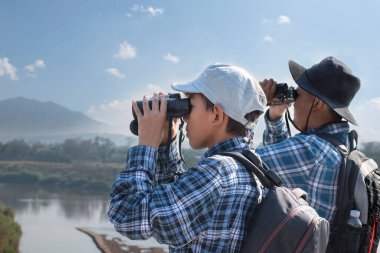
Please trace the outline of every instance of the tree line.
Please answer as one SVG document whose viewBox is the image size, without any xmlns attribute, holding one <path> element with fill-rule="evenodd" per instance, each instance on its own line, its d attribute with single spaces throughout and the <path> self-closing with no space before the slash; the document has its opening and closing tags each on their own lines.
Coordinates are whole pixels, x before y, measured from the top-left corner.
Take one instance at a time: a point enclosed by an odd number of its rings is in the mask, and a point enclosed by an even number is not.
<svg viewBox="0 0 380 253">
<path fill-rule="evenodd" d="M 129 147 L 131 146 L 132 140 L 127 140 L 127 144 L 123 146 L 117 146 L 110 139 L 103 137 L 96 137 L 92 139 L 68 139 L 61 143 L 50 144 L 42 143 L 31 143 L 24 140 L 14 140 L 4 143 L 0 143 L 0 161 L 41 161 L 67 163 L 86 161 L 106 163 L 124 163 Z M 368 142 L 360 145 L 359 149 L 369 157 L 373 158 L 380 165 L 380 142 Z M 183 154 L 186 161 L 189 165 L 194 165 L 204 151 L 200 151 L 189 149 L 183 149 Z"/>
<path fill-rule="evenodd" d="M 32 161 L 40 161 L 55 162 L 68 163 L 80 161 L 105 162 L 120 163 L 124 162 L 129 146 L 129 144 L 120 147 L 115 145 L 113 142 L 106 138 L 102 137 L 96 137 L 93 139 L 68 139 L 61 143 L 49 144 L 37 142 L 33 143 L 17 139 L 4 143 L 0 143 L 0 160 L 5 161 L 21 161 L 25 160 Z"/>
</svg>

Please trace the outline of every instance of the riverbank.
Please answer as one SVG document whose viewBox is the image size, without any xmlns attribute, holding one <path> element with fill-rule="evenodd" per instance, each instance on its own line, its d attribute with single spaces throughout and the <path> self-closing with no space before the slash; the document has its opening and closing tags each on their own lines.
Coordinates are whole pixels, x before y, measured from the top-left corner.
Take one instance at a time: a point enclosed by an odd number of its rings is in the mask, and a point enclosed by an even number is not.
<svg viewBox="0 0 380 253">
<path fill-rule="evenodd" d="M 109 239 L 108 240 L 107 235 L 101 234 L 96 233 L 86 228 L 82 227 L 77 227 L 76 229 L 86 234 L 91 237 L 95 244 L 102 253 L 143 253 L 141 252 L 148 253 L 167 253 L 164 249 L 156 247 L 144 248 L 136 246 L 131 245 L 127 245 L 118 238 L 113 238 Z"/>
</svg>

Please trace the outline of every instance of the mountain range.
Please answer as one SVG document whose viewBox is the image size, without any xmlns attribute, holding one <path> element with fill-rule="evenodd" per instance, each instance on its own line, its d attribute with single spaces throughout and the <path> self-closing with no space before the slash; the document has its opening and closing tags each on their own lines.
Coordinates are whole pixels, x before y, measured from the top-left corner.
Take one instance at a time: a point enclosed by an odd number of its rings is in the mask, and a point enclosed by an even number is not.
<svg viewBox="0 0 380 253">
<path fill-rule="evenodd" d="M 46 102 L 20 97 L 0 101 L 0 136 L 24 137 L 29 136 L 41 136 L 86 134 L 107 132 L 110 128 L 110 126 L 102 122 L 93 119 L 80 112 L 71 110 L 63 106 L 50 101 Z"/>
</svg>

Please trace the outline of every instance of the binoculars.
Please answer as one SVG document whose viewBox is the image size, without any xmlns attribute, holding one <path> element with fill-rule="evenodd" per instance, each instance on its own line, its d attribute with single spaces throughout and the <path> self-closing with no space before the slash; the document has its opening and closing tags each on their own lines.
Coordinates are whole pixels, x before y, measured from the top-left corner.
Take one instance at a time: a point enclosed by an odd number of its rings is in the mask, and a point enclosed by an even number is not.
<svg viewBox="0 0 380 253">
<path fill-rule="evenodd" d="M 170 94 L 166 96 L 167 104 L 167 119 L 179 118 L 184 116 L 189 113 L 191 112 L 190 98 L 181 98 L 181 97 L 179 93 L 173 93 L 175 94 Z M 135 135 L 138 135 L 138 124 L 137 117 L 132 107 L 132 113 L 134 118 L 130 124 L 130 128 L 131 132 Z M 141 112 L 143 113 L 143 110 L 142 101 L 136 101 L 137 105 Z M 152 99 L 150 99 L 149 101 L 148 99 L 149 108 L 152 109 Z M 159 100 L 159 105 L 160 107 L 161 103 Z"/>
<path fill-rule="evenodd" d="M 278 83 L 276 87 L 275 95 L 272 97 L 280 99 L 278 101 L 274 101 L 270 104 L 274 105 L 283 104 L 287 104 L 295 102 L 296 98 L 297 98 L 298 94 L 295 88 L 291 87 L 288 87 L 287 83 Z"/>
</svg>

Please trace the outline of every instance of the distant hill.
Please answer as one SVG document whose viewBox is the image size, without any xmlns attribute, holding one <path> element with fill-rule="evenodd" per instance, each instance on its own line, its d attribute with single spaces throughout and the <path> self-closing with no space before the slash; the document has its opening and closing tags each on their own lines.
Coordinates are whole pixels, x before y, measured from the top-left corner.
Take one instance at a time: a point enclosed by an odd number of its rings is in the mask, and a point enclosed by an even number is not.
<svg viewBox="0 0 380 253">
<path fill-rule="evenodd" d="M 0 101 L 0 136 L 12 136 L 16 137 L 39 136 L 65 135 L 70 134 L 96 133 L 105 131 L 110 127 L 106 124 L 95 120 L 80 112 L 74 111 L 53 102 L 42 102 L 37 100 L 20 97 Z"/>
</svg>

